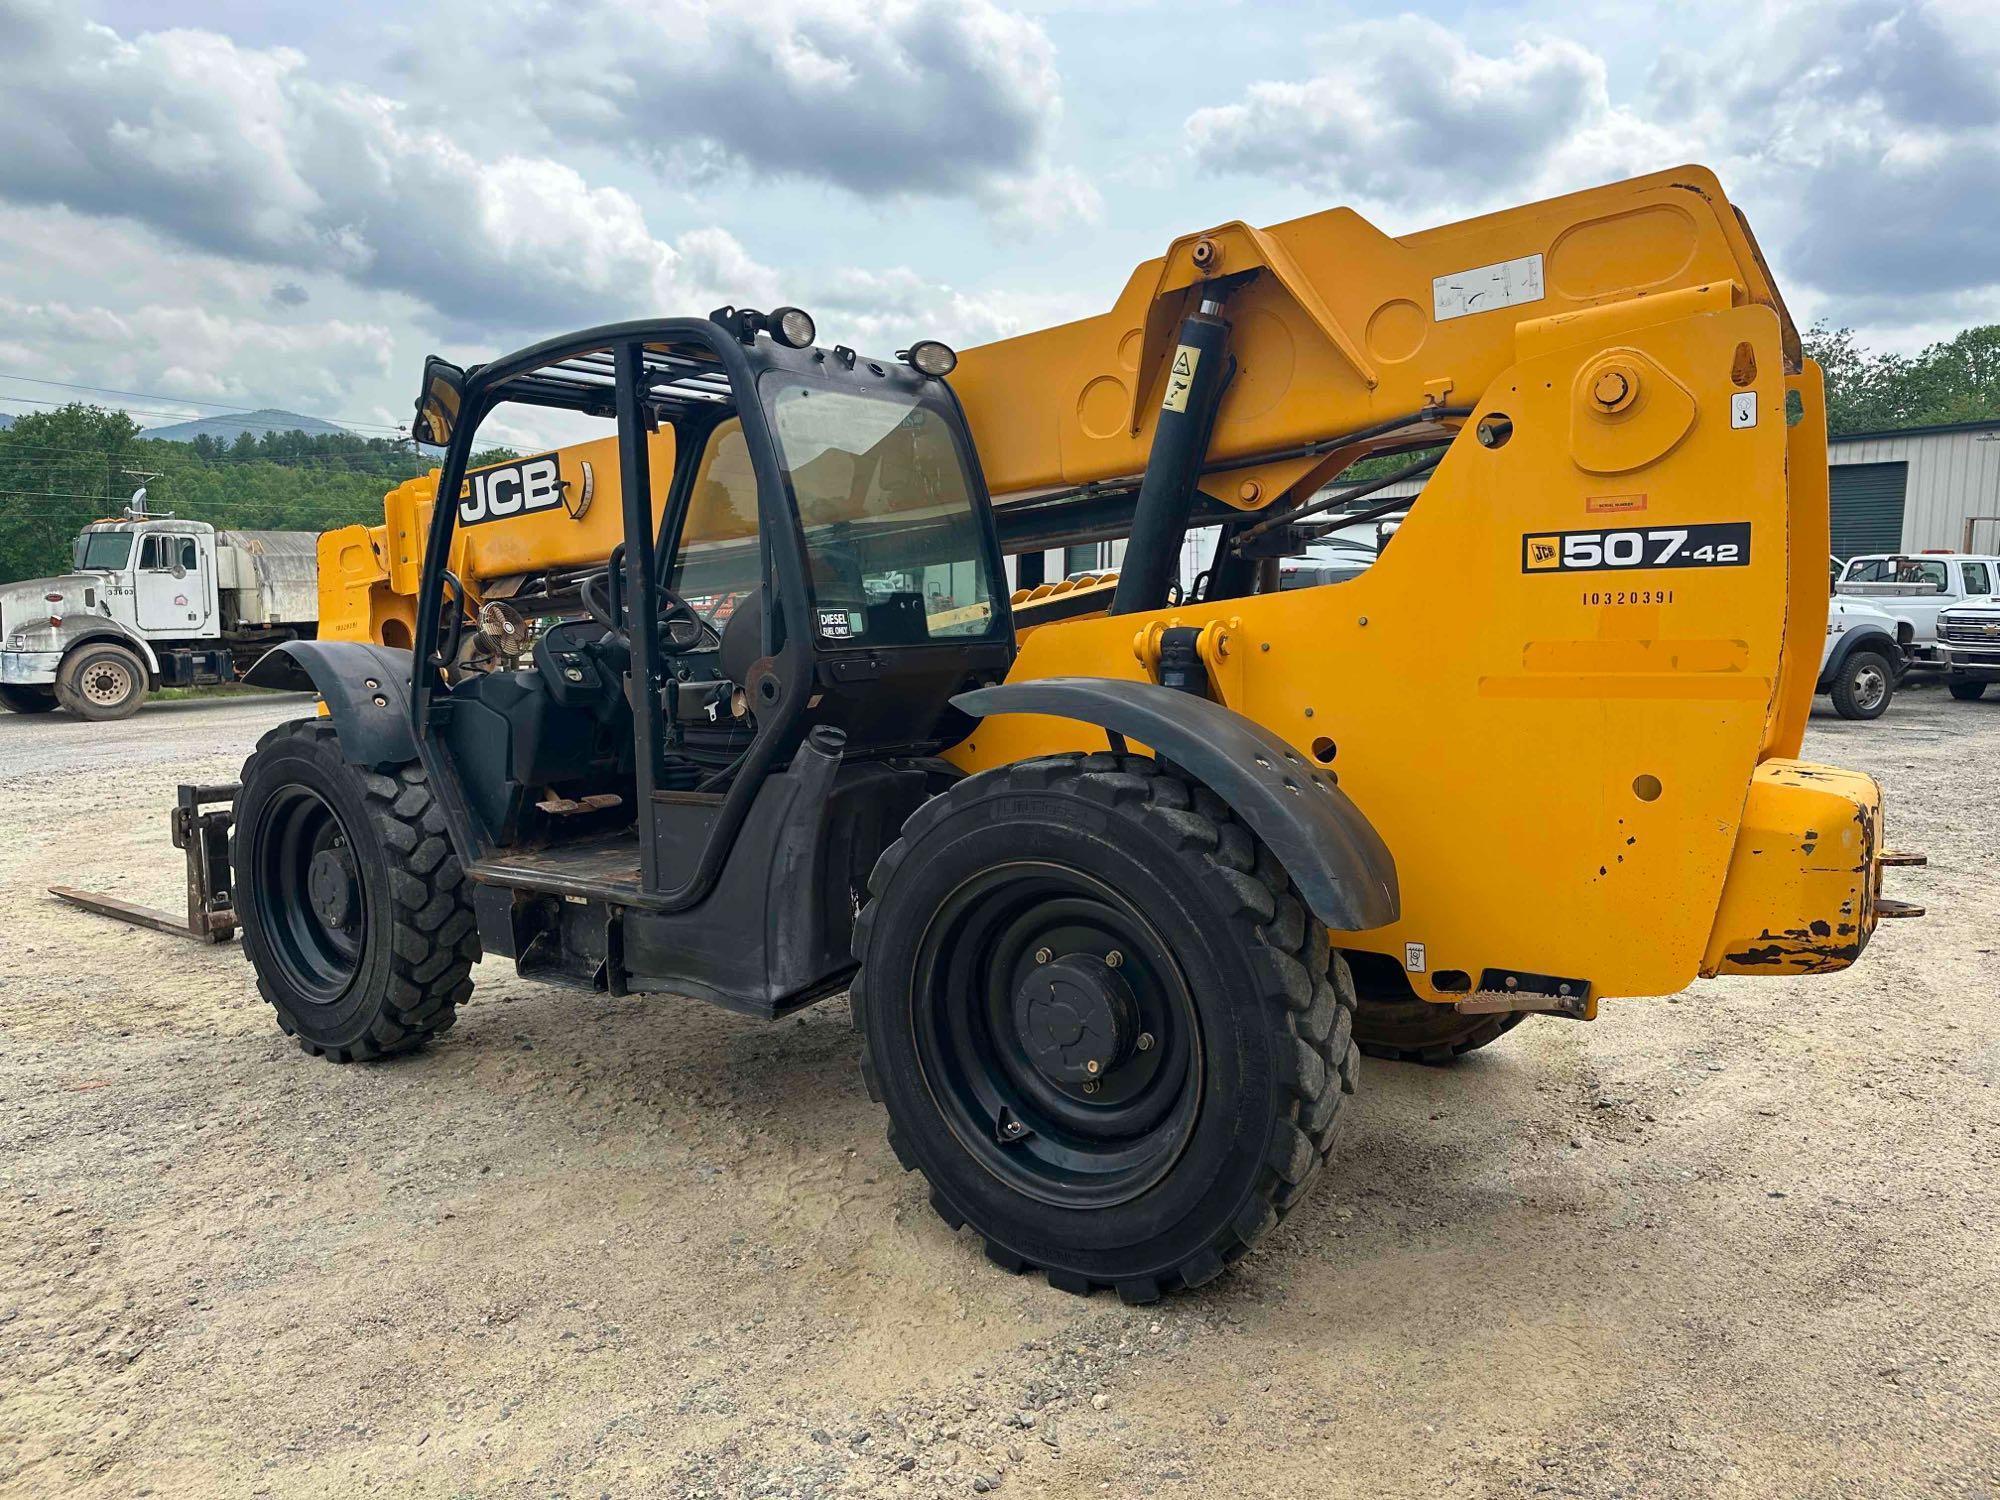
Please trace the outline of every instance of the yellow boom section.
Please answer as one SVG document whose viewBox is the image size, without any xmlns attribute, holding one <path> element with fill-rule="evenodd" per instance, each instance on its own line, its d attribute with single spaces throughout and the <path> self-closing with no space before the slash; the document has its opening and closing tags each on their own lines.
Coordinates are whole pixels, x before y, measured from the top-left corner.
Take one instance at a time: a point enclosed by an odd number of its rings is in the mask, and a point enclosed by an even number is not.
<svg viewBox="0 0 2000 1500">
<path fill-rule="evenodd" d="M 1742 222 L 1708 172 L 1690 167 L 1394 240 L 1343 209 L 1256 232 L 1240 224 L 1186 237 L 1136 273 L 1112 313 L 968 352 L 956 377 L 991 485 L 1003 499 L 1141 473 L 1178 325 L 1203 279 L 1256 269 L 1225 300 L 1238 372 L 1219 408 L 1204 491 L 1249 510 L 1304 497 L 1364 446 L 1325 447 L 1342 434 L 1430 408 L 1473 408 L 1434 427 L 1453 446 L 1379 562 L 1347 583 L 1049 626 L 1025 638 L 1011 681 L 1069 674 L 1150 678 L 1161 627 L 1197 627 L 1212 694 L 1331 770 L 1392 848 L 1402 885 L 1402 919 L 1341 942 L 1392 957 L 1423 997 L 1449 1002 L 1509 974 L 1577 979 L 1596 997 L 1675 992 L 1700 973 L 1816 971 L 1849 963 L 1874 928 L 1879 795 L 1869 779 L 1796 762 L 1825 627 L 1826 465 L 1822 392 Z M 1011 715 L 988 720 L 949 756 L 968 772 L 1055 750 L 1103 748 L 1103 733 L 1060 719 Z"/>
<path fill-rule="evenodd" d="M 539 461 L 555 465 L 557 502 L 458 527 L 454 533 L 451 568 L 475 600 L 497 583 L 548 570 L 601 566 L 624 535 L 615 436 L 469 471 L 468 492 L 484 477 Z M 382 525 L 340 527 L 319 537 L 320 637 L 371 642 L 406 648 L 411 644 L 415 601 L 439 474 L 436 469 L 387 492 Z M 674 454 L 672 429 L 664 427 L 649 439 L 656 523 L 665 503 Z"/>
</svg>

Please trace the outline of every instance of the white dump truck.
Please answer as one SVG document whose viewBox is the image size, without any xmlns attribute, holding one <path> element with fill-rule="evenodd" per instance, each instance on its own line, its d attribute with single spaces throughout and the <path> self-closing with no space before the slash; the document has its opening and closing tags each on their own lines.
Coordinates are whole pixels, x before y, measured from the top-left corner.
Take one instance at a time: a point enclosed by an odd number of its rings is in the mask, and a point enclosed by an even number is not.
<svg viewBox="0 0 2000 1500">
<path fill-rule="evenodd" d="M 17 713 L 44 713 L 61 707 L 90 720 L 120 719 L 133 713 L 155 688 L 231 683 L 269 646 L 315 635 L 317 620 L 317 533 L 217 530 L 208 523 L 144 513 L 141 494 L 127 518 L 86 525 L 74 543 L 73 570 L 61 576 L 0 585 L 0 706 Z"/>
</svg>

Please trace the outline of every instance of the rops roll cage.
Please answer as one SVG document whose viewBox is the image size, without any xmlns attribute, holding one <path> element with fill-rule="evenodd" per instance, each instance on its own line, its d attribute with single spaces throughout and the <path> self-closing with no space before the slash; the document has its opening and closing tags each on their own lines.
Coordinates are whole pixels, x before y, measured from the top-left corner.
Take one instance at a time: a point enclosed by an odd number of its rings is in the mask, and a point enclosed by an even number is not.
<svg viewBox="0 0 2000 1500">
<path fill-rule="evenodd" d="M 511 401 L 616 419 L 624 535 L 624 596 L 628 599 L 637 807 L 647 808 L 656 790 L 663 729 L 657 705 L 664 685 L 658 635 L 658 577 L 647 435 L 663 420 L 739 418 L 753 465 L 766 586 L 786 608 L 764 610 L 760 655 L 770 667 L 758 682 L 758 731 L 736 770 L 700 859 L 678 887 L 662 890 L 655 840 L 640 838 L 642 890 L 630 904 L 668 912 L 698 903 L 711 886 L 765 775 L 796 740 L 811 691 L 812 659 L 805 632 L 782 623 L 802 607 L 807 593 L 804 536 L 791 509 L 764 408 L 755 396 L 757 376 L 774 363 L 768 349 L 746 344 L 713 320 L 685 318 L 612 323 L 551 339 L 461 373 L 439 359 L 427 362 L 420 414 L 441 380 L 456 394 L 456 409 L 443 411 L 450 428 L 427 538 L 414 622 L 410 718 L 419 757 L 475 859 L 489 851 L 430 728 L 436 687 L 447 663 L 437 649 L 460 492 L 478 428 L 493 408 Z"/>
<path fill-rule="evenodd" d="M 416 748 L 469 868 L 493 852 L 491 842 L 467 805 L 455 771 L 436 734 L 438 684 L 451 656 L 440 647 L 458 503 L 478 427 L 493 408 L 510 401 L 616 419 L 623 524 L 622 591 L 628 606 L 636 806 L 641 826 L 639 890 L 617 899 L 645 910 L 676 913 L 698 904 L 712 889 L 765 780 L 803 741 L 819 656 L 852 654 L 818 642 L 810 624 L 811 587 L 805 534 L 758 382 L 765 371 L 780 370 L 808 382 L 837 384 L 860 373 L 908 390 L 912 381 L 954 416 L 953 440 L 973 491 L 984 565 L 993 572 L 993 637 L 1011 643 L 1012 632 L 994 518 L 961 406 L 950 386 L 913 358 L 906 367 L 758 336 L 757 313 L 645 321 L 600 326 L 549 340 L 465 371 L 435 358 L 427 362 L 416 430 L 420 437 L 448 431 L 416 603 L 409 710 Z M 761 611 L 759 658 L 746 683 L 757 730 L 734 766 L 697 860 L 679 885 L 663 889 L 659 840 L 645 835 L 662 769 L 664 675 L 659 640 L 660 549 L 675 545 L 689 518 L 693 480 L 706 434 L 731 415 L 740 421 L 756 485 L 760 584 L 774 606 Z M 656 529 L 648 437 L 663 419 L 676 425 L 675 473 L 661 527 Z M 463 601 L 452 600 L 454 642 Z"/>
</svg>

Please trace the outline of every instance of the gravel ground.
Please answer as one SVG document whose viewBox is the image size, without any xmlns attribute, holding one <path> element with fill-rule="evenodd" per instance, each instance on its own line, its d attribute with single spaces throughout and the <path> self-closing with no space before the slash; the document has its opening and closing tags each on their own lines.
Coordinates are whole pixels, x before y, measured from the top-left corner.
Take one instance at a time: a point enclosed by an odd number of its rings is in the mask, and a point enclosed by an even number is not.
<svg viewBox="0 0 2000 1500">
<path fill-rule="evenodd" d="M 1594 1026 L 1537 1021 L 1450 1071 L 1370 1062 L 1340 1155 L 1311 1201 L 1220 1283 L 1147 1310 L 1073 1298 L 987 1267 L 970 1236 L 948 1234 L 888 1152 L 841 1002 L 771 1028 L 675 999 L 611 1001 L 536 988 L 489 964 L 456 1031 L 420 1057 L 342 1069 L 307 1058 L 278 1033 L 239 955 L 73 913 L 42 893 L 61 880 L 173 907 L 180 893 L 164 815 L 174 781 L 227 779 L 264 726 L 300 712 L 300 699 L 164 703 L 117 727 L 0 716 L 0 1029 L 0 1490 L 11 1495 L 1090 1495 L 1990 1495 L 2000 1488 L 2000 1306 L 1993 1156 L 1999 1133 L 2000 702 L 1963 705 L 1919 689 L 1870 726 L 1816 713 L 1807 752 L 1885 781 L 1894 843 L 1930 851 L 1930 869 L 1893 872 L 1892 892 L 1929 905 L 1928 921 L 1888 924 L 1858 968 L 1831 979 L 1710 981 L 1673 1000 L 1611 1003 Z"/>
</svg>

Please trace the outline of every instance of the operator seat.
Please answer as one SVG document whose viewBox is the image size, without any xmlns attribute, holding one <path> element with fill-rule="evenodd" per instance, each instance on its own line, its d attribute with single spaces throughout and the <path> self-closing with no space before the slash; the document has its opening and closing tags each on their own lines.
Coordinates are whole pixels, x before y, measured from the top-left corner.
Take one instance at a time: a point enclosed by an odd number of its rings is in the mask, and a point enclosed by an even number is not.
<svg viewBox="0 0 2000 1500">
<path fill-rule="evenodd" d="M 721 632 L 717 663 L 723 676 L 747 692 L 750 688 L 750 672 L 763 655 L 764 589 L 754 586 L 741 596 Z"/>
</svg>

